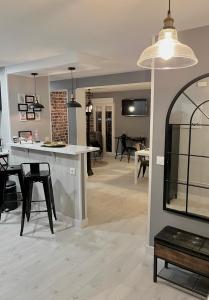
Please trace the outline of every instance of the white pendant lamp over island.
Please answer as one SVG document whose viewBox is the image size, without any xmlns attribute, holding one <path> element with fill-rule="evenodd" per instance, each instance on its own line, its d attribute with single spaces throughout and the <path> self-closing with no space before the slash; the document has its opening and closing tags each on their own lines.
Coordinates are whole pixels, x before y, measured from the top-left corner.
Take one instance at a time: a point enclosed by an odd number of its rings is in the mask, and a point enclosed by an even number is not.
<svg viewBox="0 0 209 300">
<path fill-rule="evenodd" d="M 174 26 L 174 20 L 171 16 L 170 4 L 170 0 L 169 1 L 169 5 L 168 14 L 164 21 L 164 27 L 160 32 L 158 36 L 158 41 L 154 44 L 143 51 L 137 63 L 138 66 L 148 69 L 175 69 L 184 68 L 196 65 L 199 62 L 193 50 L 188 46 L 182 43 L 178 40 L 178 36 L 177 31 Z"/>
</svg>

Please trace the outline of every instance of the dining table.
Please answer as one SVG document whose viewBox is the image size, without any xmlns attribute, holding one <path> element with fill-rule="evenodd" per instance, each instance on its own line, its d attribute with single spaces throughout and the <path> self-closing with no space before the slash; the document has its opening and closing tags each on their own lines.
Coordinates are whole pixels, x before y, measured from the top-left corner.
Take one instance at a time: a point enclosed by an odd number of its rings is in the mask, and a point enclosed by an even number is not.
<svg viewBox="0 0 209 300">
<path fill-rule="evenodd" d="M 144 146 L 146 143 L 146 139 L 147 141 L 146 137 L 134 137 L 126 136 L 126 141 L 131 145 L 129 146 L 134 146 L 134 144 L 139 143 L 143 144 Z M 119 151 L 120 149 L 118 148 L 122 147 L 122 135 L 120 136 L 115 137 L 115 138 L 117 142 L 116 143 L 116 147 L 115 158 L 116 160 L 118 155 L 119 155 L 118 151 L 121 152 Z"/>
<path fill-rule="evenodd" d="M 145 157 L 149 158 L 150 154 L 150 149 L 148 148 L 144 149 L 136 151 L 135 152 L 135 166 L 134 179 L 134 183 L 137 184 L 138 180 L 138 176 L 139 164 L 138 160 L 139 156 Z"/>
</svg>

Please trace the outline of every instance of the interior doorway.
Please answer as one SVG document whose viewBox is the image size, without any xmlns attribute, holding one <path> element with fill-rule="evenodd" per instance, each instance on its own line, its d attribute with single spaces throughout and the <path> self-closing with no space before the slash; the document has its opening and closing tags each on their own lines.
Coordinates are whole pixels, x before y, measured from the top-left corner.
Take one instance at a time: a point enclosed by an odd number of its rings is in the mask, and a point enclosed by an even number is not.
<svg viewBox="0 0 209 300">
<path fill-rule="evenodd" d="M 149 110 L 146 115 L 134 116 L 125 116 L 122 112 L 123 99 L 147 99 L 148 107 L 150 109 L 151 95 L 151 85 L 143 83 L 136 86 L 131 84 L 129 86 L 125 85 L 98 87 L 90 87 L 94 97 L 92 98 L 93 109 L 91 131 L 100 132 L 103 137 L 104 153 L 103 157 L 92 160 L 92 167 L 94 175 L 88 178 L 87 183 L 87 212 L 89 225 L 93 226 L 97 225 L 114 227 L 123 224 L 127 228 L 128 224 L 133 223 L 133 230 L 140 227 L 145 233 L 146 229 L 148 212 L 148 195 L 149 173 L 149 165 L 147 164 L 145 175 L 141 172 L 135 181 L 135 174 L 138 175 L 141 161 L 138 159 L 136 164 L 135 153 L 139 151 L 135 144 L 139 145 L 144 137 L 144 144 L 146 151 L 149 151 L 150 132 L 150 117 Z M 123 133 L 127 137 L 126 141 L 127 145 L 133 148 L 129 160 L 126 152 L 122 155 L 123 146 L 121 140 Z M 116 157 L 115 152 L 118 139 L 119 141 L 118 154 Z"/>
<path fill-rule="evenodd" d="M 115 151 L 115 124 L 114 109 L 114 105 L 113 98 L 96 98 L 92 100 L 92 101 L 94 109 L 93 112 L 94 127 L 94 131 L 97 132 L 101 133 L 103 144 L 103 154 L 110 153 L 114 153 Z"/>
</svg>

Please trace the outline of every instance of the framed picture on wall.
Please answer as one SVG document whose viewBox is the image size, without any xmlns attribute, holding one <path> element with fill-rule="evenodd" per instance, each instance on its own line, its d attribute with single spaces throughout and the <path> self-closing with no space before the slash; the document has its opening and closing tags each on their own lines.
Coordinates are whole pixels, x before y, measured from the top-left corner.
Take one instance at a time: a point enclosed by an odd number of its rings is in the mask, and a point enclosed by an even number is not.
<svg viewBox="0 0 209 300">
<path fill-rule="evenodd" d="M 33 112 L 26 112 L 26 116 L 27 120 L 35 120 L 35 113 Z"/>
<path fill-rule="evenodd" d="M 20 112 L 24 112 L 28 111 L 28 104 L 18 103 L 18 111 Z"/>
<path fill-rule="evenodd" d="M 31 136 L 32 136 L 32 131 L 28 130 L 24 130 L 26 131 L 18 131 L 18 136 L 22 138 L 27 139 Z"/>
<path fill-rule="evenodd" d="M 34 103 L 34 96 L 32 95 L 25 95 L 25 103 Z"/>
<path fill-rule="evenodd" d="M 19 112 L 19 120 L 22 121 L 27 121 L 26 112 Z"/>
</svg>

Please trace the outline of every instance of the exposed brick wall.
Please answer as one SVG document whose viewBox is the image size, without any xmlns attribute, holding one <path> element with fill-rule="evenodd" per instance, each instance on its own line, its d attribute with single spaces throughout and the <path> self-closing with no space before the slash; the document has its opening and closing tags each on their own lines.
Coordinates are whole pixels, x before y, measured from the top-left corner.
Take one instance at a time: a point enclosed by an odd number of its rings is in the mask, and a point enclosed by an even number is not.
<svg viewBox="0 0 209 300">
<path fill-rule="evenodd" d="M 50 93 L 51 107 L 51 116 L 52 136 L 52 140 L 55 141 L 64 141 L 68 144 L 68 113 L 66 105 L 67 99 L 68 96 L 67 91 L 55 91 Z"/>
</svg>

